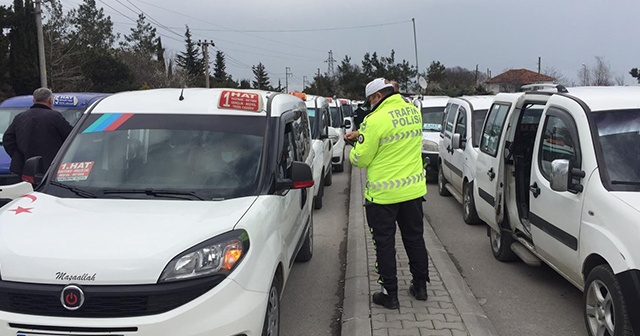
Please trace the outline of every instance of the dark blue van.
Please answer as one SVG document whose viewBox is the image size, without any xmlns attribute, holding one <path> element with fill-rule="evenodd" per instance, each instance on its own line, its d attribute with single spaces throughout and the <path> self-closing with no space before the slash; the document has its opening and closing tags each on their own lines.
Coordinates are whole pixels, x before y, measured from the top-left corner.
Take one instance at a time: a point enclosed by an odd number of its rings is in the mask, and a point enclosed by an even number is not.
<svg viewBox="0 0 640 336">
<path fill-rule="evenodd" d="M 24 111 L 33 105 L 32 95 L 25 95 L 9 98 L 0 103 L 0 186 L 11 185 L 22 181 L 20 176 L 10 173 L 9 168 L 11 159 L 5 151 L 3 146 L 1 146 L 3 135 L 16 115 Z M 53 109 L 59 111 L 71 125 L 75 125 L 82 115 L 85 109 L 89 107 L 92 103 L 110 94 L 104 93 L 75 93 L 54 93 L 53 98 L 54 98 Z"/>
</svg>

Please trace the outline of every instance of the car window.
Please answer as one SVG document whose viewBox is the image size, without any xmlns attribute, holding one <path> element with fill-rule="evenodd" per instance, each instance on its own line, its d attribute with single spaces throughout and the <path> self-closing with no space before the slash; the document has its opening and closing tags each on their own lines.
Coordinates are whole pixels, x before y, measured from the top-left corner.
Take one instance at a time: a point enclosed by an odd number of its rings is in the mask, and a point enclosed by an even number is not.
<svg viewBox="0 0 640 336">
<path fill-rule="evenodd" d="M 347 104 L 342 106 L 343 109 L 343 113 L 344 117 L 352 117 L 353 111 L 353 109 L 351 105 Z"/>
<path fill-rule="evenodd" d="M 286 132 L 285 134 L 283 147 L 281 151 L 282 155 L 279 161 L 279 175 L 283 178 L 291 178 L 291 166 L 293 161 L 297 159 L 297 155 L 294 144 L 295 140 L 292 124 L 288 124 L 286 127 Z"/>
<path fill-rule="evenodd" d="M 319 124 L 321 120 L 320 115 L 319 117 L 320 114 L 316 108 L 307 108 L 307 114 L 309 119 L 309 123 L 311 132 L 311 137 L 314 139 L 318 139 L 320 135 L 319 132 L 320 125 Z"/>
<path fill-rule="evenodd" d="M 479 145 L 482 127 L 488 110 L 474 110 L 472 114 L 472 139 L 473 147 L 478 147 Z"/>
<path fill-rule="evenodd" d="M 458 111 L 458 105 L 456 104 L 452 104 L 449 108 L 446 121 L 446 129 L 445 127 L 446 132 L 452 132 L 453 130 L 456 114 L 457 109 Z"/>
<path fill-rule="evenodd" d="M 497 153 L 504 124 L 510 105 L 504 104 L 494 104 L 491 109 L 487 118 L 482 134 L 480 146 L 480 150 L 485 153 L 495 157 Z"/>
<path fill-rule="evenodd" d="M 163 115 L 141 114 L 122 115 L 114 114 L 96 114 L 88 117 L 83 123 L 50 176 L 52 181 L 68 184 L 85 189 L 89 188 L 98 195 L 108 189 L 133 189 L 186 190 L 198 192 L 203 199 L 229 198 L 256 194 L 264 139 L 263 135 L 266 119 L 257 117 L 190 115 Z"/>
<path fill-rule="evenodd" d="M 296 112 L 294 116 L 294 120 L 292 123 L 292 130 L 293 136 L 299 156 L 296 159 L 296 160 L 305 162 L 311 150 L 310 146 L 309 121 L 308 117 L 302 112 Z"/>
<path fill-rule="evenodd" d="M 331 124 L 331 120 L 329 112 L 327 108 L 322 108 L 322 129 L 320 130 L 320 134 L 325 136 L 328 135 L 327 132 L 327 126 L 328 128 Z"/>
<path fill-rule="evenodd" d="M 455 132 L 453 133 L 459 134 L 461 135 L 461 139 L 466 139 L 466 113 L 467 115 L 466 109 L 462 106 L 460 106 L 458 111 L 458 115 L 456 119 Z"/>
<path fill-rule="evenodd" d="M 540 167 L 543 175 L 547 180 L 551 181 L 551 163 L 557 159 L 567 159 L 570 163 L 570 168 L 580 168 L 578 141 L 573 133 L 572 135 L 572 129 L 575 130 L 575 126 L 572 121 L 567 120 L 571 117 L 562 118 L 556 115 L 550 115 L 549 112 L 546 118 L 542 135 L 540 150 Z"/>
<path fill-rule="evenodd" d="M 339 128 L 342 127 L 343 119 L 343 118 L 340 107 L 336 107 L 332 106 L 333 107 L 330 107 L 331 118 L 331 122 L 330 126 L 335 128 Z"/>
<path fill-rule="evenodd" d="M 423 107 L 421 110 L 423 126 L 423 132 L 439 132 L 442 130 L 442 126 L 444 115 L 444 107 Z"/>
</svg>

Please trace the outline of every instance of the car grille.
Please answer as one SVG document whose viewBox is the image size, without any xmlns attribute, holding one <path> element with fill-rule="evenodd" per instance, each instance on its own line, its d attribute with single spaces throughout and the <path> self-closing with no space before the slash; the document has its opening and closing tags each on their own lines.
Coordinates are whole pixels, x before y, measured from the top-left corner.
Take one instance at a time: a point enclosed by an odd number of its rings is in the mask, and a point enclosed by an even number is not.
<svg viewBox="0 0 640 336">
<path fill-rule="evenodd" d="M 226 277 L 222 276 L 216 276 L 199 279 L 163 284 L 146 285 L 90 286 L 78 286 L 83 290 L 85 297 L 84 303 L 79 309 L 72 311 L 65 309 L 61 303 L 60 296 L 63 289 L 66 285 L 52 285 L 30 284 L 0 281 L 0 310 L 15 313 L 46 316 L 97 318 L 132 317 L 159 314 L 172 310 L 191 301 L 205 293 L 220 283 Z"/>
</svg>

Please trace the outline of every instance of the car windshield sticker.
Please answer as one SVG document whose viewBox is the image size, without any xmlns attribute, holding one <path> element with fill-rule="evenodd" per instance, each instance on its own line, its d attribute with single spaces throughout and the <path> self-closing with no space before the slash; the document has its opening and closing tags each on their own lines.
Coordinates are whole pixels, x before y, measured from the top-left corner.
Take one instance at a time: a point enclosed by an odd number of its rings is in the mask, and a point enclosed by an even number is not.
<svg viewBox="0 0 640 336">
<path fill-rule="evenodd" d="M 307 112 L 308 112 L 308 116 L 311 117 L 315 117 L 315 111 L 316 113 L 315 109 L 308 109 Z"/>
<path fill-rule="evenodd" d="M 430 130 L 441 131 L 441 124 L 428 123 L 424 123 L 423 126 L 423 130 Z"/>
<path fill-rule="evenodd" d="M 76 162 L 62 163 L 59 168 L 56 177 L 57 181 L 75 181 L 86 180 L 88 177 L 94 164 L 94 160 L 89 162 Z"/>
<path fill-rule="evenodd" d="M 17 215 L 23 213 L 31 213 L 31 210 L 34 208 L 24 208 L 18 205 L 16 209 L 12 209 L 8 210 L 11 211 L 15 213 L 15 215 Z"/>
<path fill-rule="evenodd" d="M 74 107 L 78 105 L 78 99 L 76 96 L 64 95 L 55 95 L 54 98 L 53 105 L 57 107 Z"/>
<path fill-rule="evenodd" d="M 134 115 L 130 113 L 109 113 L 103 115 L 94 122 L 86 129 L 82 133 L 90 133 L 108 131 L 114 131 L 119 127 L 127 120 Z"/>
<path fill-rule="evenodd" d="M 261 110 L 261 98 L 259 94 L 255 93 L 246 92 L 240 91 L 230 91 L 226 90 L 221 92 L 220 99 L 218 103 L 218 108 L 233 109 L 237 110 L 250 111 L 257 112 Z"/>
</svg>

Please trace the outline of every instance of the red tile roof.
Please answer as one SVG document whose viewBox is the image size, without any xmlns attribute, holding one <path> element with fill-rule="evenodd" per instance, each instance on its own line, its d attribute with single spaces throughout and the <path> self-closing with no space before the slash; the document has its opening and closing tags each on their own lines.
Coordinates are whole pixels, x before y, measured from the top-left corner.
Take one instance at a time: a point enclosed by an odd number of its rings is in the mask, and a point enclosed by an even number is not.
<svg viewBox="0 0 640 336">
<path fill-rule="evenodd" d="M 556 80 L 552 77 L 544 75 L 525 69 L 512 69 L 494 77 L 487 81 L 488 84 L 510 84 L 521 85 L 532 84 L 542 82 L 551 82 Z"/>
</svg>

